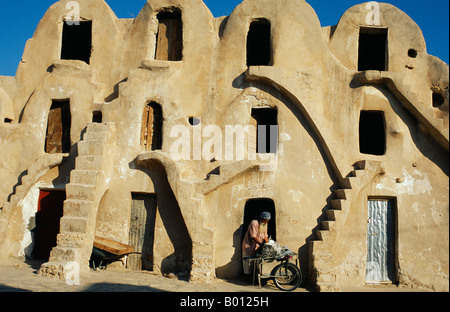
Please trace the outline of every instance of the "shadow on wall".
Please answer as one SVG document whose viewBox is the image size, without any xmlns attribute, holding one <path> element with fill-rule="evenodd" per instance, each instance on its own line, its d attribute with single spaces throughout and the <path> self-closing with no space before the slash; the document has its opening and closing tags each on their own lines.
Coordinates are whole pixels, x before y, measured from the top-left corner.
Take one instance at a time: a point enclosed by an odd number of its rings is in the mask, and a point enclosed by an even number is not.
<svg viewBox="0 0 450 312">
<path fill-rule="evenodd" d="M 175 273 L 179 275 L 183 273 L 189 277 L 187 273 L 191 270 L 192 256 L 192 242 L 178 203 L 168 181 L 165 169 L 161 163 L 154 161 L 151 168 L 144 170 L 154 183 L 155 189 L 157 196 L 157 208 L 167 234 L 174 249 L 174 253 L 166 257 L 161 261 L 160 268 L 162 274 Z M 160 254 L 164 251 L 155 250 L 155 254 Z"/>
<path fill-rule="evenodd" d="M 230 262 L 220 267 L 216 267 L 216 276 L 219 278 L 235 278 L 243 275 L 242 263 L 241 258 L 242 260 L 242 240 L 243 224 L 233 233 L 233 243 L 234 253 L 230 260 Z"/>
</svg>

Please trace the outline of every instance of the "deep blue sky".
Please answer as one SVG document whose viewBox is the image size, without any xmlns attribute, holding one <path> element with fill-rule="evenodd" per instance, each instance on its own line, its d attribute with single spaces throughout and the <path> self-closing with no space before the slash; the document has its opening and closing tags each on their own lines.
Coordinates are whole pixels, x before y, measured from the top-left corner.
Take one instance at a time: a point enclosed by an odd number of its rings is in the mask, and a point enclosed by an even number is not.
<svg viewBox="0 0 450 312">
<path fill-rule="evenodd" d="M 0 75 L 14 76 L 22 54 L 27 39 L 31 38 L 38 23 L 46 11 L 57 0 L 1 0 L 0 13 Z M 435 0 L 431 1 L 419 0 L 385 0 L 379 2 L 388 2 L 398 7 L 406 13 L 421 27 L 427 43 L 428 53 L 439 57 L 448 64 L 449 60 L 449 0 Z M 314 8 L 323 26 L 335 25 L 344 12 L 353 5 L 364 2 L 366 0 L 306 0 Z M 136 17 L 147 0 L 105 0 L 119 18 L 129 18 Z M 215 17 L 229 15 L 242 0 L 204 0 L 204 3 L 208 6 Z"/>
</svg>

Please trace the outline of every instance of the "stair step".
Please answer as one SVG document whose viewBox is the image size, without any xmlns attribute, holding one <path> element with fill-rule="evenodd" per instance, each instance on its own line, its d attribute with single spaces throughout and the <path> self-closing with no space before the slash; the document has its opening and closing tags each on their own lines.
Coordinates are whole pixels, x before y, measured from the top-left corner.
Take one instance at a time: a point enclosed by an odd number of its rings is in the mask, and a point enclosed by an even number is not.
<svg viewBox="0 0 450 312">
<path fill-rule="evenodd" d="M 80 217 L 70 217 L 64 216 L 61 218 L 60 225 L 60 232 L 63 233 L 67 232 L 69 233 L 73 232 L 78 233 L 87 233 L 88 229 L 88 227 L 89 219 Z"/>
<path fill-rule="evenodd" d="M 346 192 L 346 190 L 344 189 L 338 189 L 334 191 L 335 196 L 339 199 L 347 199 Z"/>
<path fill-rule="evenodd" d="M 330 202 L 332 208 L 336 210 L 341 210 L 345 207 L 345 203 L 347 203 L 345 199 L 332 199 Z"/>
<path fill-rule="evenodd" d="M 326 214 L 327 218 L 331 221 L 335 221 L 338 220 L 339 216 L 341 212 L 341 210 L 332 209 L 328 209 L 326 210 Z"/>
<path fill-rule="evenodd" d="M 99 178 L 101 174 L 101 172 L 96 170 L 85 170 L 75 169 L 77 170 L 72 170 L 70 174 L 70 182 L 72 183 L 90 185 L 96 185 Z"/>
<path fill-rule="evenodd" d="M 96 155 L 102 156 L 103 155 L 107 152 L 107 144 L 104 144 L 104 141 L 100 140 L 94 140 L 90 141 L 80 141 L 78 144 L 78 151 L 79 155 L 85 156 Z"/>
<path fill-rule="evenodd" d="M 88 185 L 82 184 L 70 183 L 66 185 L 66 189 L 67 199 L 83 200 L 92 201 L 96 201 L 96 190 L 94 185 Z"/>
<path fill-rule="evenodd" d="M 324 241 L 329 234 L 330 234 L 328 230 L 317 230 L 316 233 L 318 240 Z"/>
<path fill-rule="evenodd" d="M 325 220 L 327 221 L 322 221 L 320 222 L 322 229 L 326 230 L 330 230 L 331 226 L 332 227 L 335 222 L 334 220 Z"/>
<path fill-rule="evenodd" d="M 92 131 L 90 132 L 86 132 L 83 137 L 83 141 L 105 141 L 109 139 L 110 135 L 111 134 L 107 131 Z"/>
<path fill-rule="evenodd" d="M 102 167 L 103 163 L 103 156 L 95 156 L 89 155 L 91 156 L 85 156 L 81 155 L 76 158 L 76 169 L 87 170 L 97 170 Z"/>
<path fill-rule="evenodd" d="M 65 232 L 63 233 L 59 233 L 57 236 L 57 246 L 60 247 L 83 248 L 85 243 L 86 235 L 85 233 L 69 232 Z"/>
<path fill-rule="evenodd" d="M 92 201 L 81 200 L 71 199 L 67 199 L 64 203 L 64 216 L 73 217 L 78 217 L 89 218 L 90 214 L 95 208 L 95 203 Z"/>
</svg>

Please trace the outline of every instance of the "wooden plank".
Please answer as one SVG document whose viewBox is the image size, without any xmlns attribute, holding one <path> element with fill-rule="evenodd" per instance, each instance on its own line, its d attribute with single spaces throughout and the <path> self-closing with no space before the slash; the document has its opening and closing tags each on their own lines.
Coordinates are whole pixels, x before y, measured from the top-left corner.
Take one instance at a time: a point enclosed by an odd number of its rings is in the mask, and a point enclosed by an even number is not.
<svg viewBox="0 0 450 312">
<path fill-rule="evenodd" d="M 168 50 L 169 48 L 169 40 L 167 37 L 167 26 L 165 22 L 164 21 L 159 23 L 159 25 L 156 52 L 155 59 L 158 60 L 165 60 L 165 61 L 169 60 Z"/>
<path fill-rule="evenodd" d="M 112 240 L 97 236 L 95 236 L 94 245 L 94 247 L 100 249 L 116 255 L 124 255 L 130 253 L 134 251 L 134 247 L 118 242 Z"/>
<path fill-rule="evenodd" d="M 148 125 L 148 118 L 149 110 L 147 105 L 144 109 L 143 114 L 141 129 L 141 145 L 143 145 L 145 146 L 147 141 Z"/>
<path fill-rule="evenodd" d="M 149 105 L 147 105 L 148 112 L 147 127 L 146 146 L 146 150 L 148 151 L 152 150 L 153 128 L 154 120 L 153 121 L 154 116 L 154 112 L 153 107 L 152 107 Z"/>
</svg>

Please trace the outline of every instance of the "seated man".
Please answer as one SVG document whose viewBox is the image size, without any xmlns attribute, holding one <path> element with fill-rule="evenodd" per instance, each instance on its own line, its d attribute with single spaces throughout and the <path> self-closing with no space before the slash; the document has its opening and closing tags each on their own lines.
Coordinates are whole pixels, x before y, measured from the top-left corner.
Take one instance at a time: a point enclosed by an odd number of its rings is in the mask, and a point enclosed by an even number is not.
<svg viewBox="0 0 450 312">
<path fill-rule="evenodd" d="M 243 263 L 244 274 L 248 275 L 252 273 L 252 262 L 245 260 L 245 258 L 250 257 L 254 257 L 257 253 L 257 251 L 263 243 L 268 242 L 267 226 L 271 216 L 269 212 L 262 212 L 259 219 L 251 221 L 249 225 L 242 244 L 242 257 L 244 258 Z"/>
</svg>

